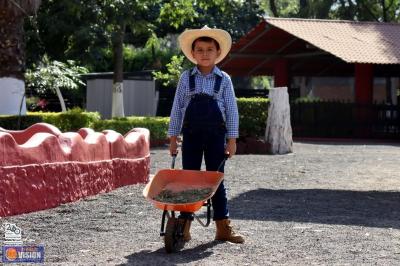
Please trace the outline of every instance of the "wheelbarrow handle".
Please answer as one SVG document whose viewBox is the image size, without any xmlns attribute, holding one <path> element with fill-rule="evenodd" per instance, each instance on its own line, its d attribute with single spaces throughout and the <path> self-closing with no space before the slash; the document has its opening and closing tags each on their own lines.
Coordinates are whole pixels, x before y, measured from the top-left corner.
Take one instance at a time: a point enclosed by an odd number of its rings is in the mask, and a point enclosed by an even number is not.
<svg viewBox="0 0 400 266">
<path fill-rule="evenodd" d="M 225 154 L 224 157 L 223 161 L 220 164 L 217 170 L 218 171 L 220 171 L 222 167 L 222 166 L 226 161 L 227 160 L 229 159 L 229 154 Z M 172 154 L 171 157 L 172 155 L 171 169 L 174 169 L 175 167 L 175 163 L 177 155 L 178 154 Z"/>
<path fill-rule="evenodd" d="M 175 163 L 177 155 L 178 154 L 172 154 L 171 157 L 172 155 L 171 169 L 174 169 L 175 167 Z"/>
<path fill-rule="evenodd" d="M 221 169 L 224 164 L 229 158 L 230 154 L 228 153 L 227 152 L 224 156 L 224 158 L 217 169 L 217 170 L 219 173 Z"/>
</svg>

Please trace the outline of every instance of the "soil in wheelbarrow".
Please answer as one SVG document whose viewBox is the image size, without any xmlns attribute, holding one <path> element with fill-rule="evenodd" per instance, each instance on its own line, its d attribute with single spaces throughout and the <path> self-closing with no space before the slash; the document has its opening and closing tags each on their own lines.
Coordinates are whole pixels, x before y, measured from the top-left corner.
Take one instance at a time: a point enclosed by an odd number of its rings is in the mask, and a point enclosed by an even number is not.
<svg viewBox="0 0 400 266">
<path fill-rule="evenodd" d="M 180 204 L 197 202 L 203 200 L 209 196 L 212 192 L 212 188 L 202 188 L 198 189 L 189 189 L 177 192 L 175 192 L 171 190 L 166 189 L 162 190 L 159 194 L 154 197 L 153 199 L 160 202 L 176 204 Z"/>
</svg>

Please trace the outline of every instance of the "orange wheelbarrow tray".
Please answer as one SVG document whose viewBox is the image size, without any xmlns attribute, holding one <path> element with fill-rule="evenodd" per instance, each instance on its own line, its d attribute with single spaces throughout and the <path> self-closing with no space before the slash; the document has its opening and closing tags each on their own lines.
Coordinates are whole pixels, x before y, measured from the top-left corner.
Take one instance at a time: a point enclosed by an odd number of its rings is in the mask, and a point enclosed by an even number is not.
<svg viewBox="0 0 400 266">
<path fill-rule="evenodd" d="M 224 173 L 216 171 L 201 171 L 189 170 L 167 169 L 159 170 L 154 177 L 150 179 L 149 183 L 144 187 L 143 193 L 144 197 L 155 205 L 156 208 L 166 211 L 194 212 L 199 210 L 204 204 L 208 200 L 213 196 L 223 179 Z M 211 193 L 205 198 L 195 202 L 174 204 L 174 203 L 161 202 L 153 199 L 162 191 L 165 190 L 170 190 L 174 192 L 179 192 L 191 189 L 203 189 L 206 188 L 211 188 Z"/>
</svg>

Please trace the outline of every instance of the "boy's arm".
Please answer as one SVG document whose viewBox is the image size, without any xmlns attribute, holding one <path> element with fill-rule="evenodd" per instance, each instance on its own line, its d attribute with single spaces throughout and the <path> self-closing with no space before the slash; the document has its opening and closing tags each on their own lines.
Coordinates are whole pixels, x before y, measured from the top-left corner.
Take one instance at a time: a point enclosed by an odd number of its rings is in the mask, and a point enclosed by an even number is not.
<svg viewBox="0 0 400 266">
<path fill-rule="evenodd" d="M 170 139 L 170 145 L 169 147 L 171 156 L 172 155 L 176 155 L 178 152 L 178 147 L 177 136 L 171 136 Z"/>
<path fill-rule="evenodd" d="M 230 157 L 236 153 L 236 140 L 239 135 L 239 117 L 236 99 L 233 87 L 231 80 L 229 76 L 227 76 L 227 80 L 226 85 L 224 89 L 225 109 L 226 118 L 227 136 L 227 144 L 225 152 L 230 154 Z"/>
<path fill-rule="evenodd" d="M 225 153 L 228 154 L 229 154 L 229 158 L 231 158 L 236 152 L 236 138 L 228 138 L 226 147 L 225 149 Z"/>
<path fill-rule="evenodd" d="M 184 91 L 185 87 L 184 76 L 186 73 L 184 72 L 181 76 L 179 81 L 178 84 L 174 99 L 173 105 L 171 110 L 169 127 L 168 131 L 168 135 L 170 139 L 170 154 L 177 154 L 178 150 L 177 137 L 180 133 L 182 121 L 182 114 L 181 110 L 184 106 Z"/>
</svg>

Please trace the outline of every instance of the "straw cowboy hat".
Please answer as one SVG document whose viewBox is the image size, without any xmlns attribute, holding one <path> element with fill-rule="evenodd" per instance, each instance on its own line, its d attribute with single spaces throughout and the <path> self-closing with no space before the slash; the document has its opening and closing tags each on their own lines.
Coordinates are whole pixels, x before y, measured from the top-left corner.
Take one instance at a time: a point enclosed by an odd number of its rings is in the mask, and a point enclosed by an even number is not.
<svg viewBox="0 0 400 266">
<path fill-rule="evenodd" d="M 221 54 L 217 58 L 215 63 L 218 63 L 225 58 L 225 57 L 229 52 L 231 48 L 232 42 L 231 36 L 227 31 L 219 29 L 212 29 L 207 26 L 202 27 L 204 28 L 198 29 L 193 29 L 185 30 L 178 38 L 179 44 L 181 49 L 184 54 L 189 60 L 195 64 L 197 64 L 197 62 L 192 55 L 191 50 L 192 52 L 192 44 L 197 38 L 204 37 L 208 37 L 212 38 L 217 41 L 220 47 Z"/>
</svg>

